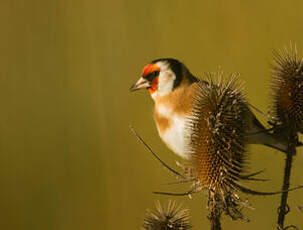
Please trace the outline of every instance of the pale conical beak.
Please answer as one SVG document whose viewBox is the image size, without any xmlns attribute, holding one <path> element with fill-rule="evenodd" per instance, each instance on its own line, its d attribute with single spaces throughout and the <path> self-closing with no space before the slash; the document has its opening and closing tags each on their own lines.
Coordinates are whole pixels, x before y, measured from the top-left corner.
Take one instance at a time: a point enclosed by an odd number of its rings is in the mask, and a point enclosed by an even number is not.
<svg viewBox="0 0 303 230">
<path fill-rule="evenodd" d="M 147 81 L 149 80 L 147 80 L 142 77 L 135 83 L 135 84 L 130 87 L 130 91 L 133 92 L 133 91 L 145 88 L 149 88 L 150 87 L 150 83 Z"/>
</svg>

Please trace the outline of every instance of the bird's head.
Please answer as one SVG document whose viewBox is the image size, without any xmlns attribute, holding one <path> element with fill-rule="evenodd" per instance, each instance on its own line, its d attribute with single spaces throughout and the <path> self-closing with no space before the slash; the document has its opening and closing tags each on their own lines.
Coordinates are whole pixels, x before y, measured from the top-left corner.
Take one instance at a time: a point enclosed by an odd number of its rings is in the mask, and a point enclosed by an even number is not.
<svg viewBox="0 0 303 230">
<path fill-rule="evenodd" d="M 154 100 L 158 96 L 162 96 L 170 93 L 180 85 L 184 75 L 187 71 L 189 73 L 185 66 L 182 63 L 175 59 L 169 58 L 165 58 L 161 59 L 157 59 L 146 65 L 143 69 L 141 77 L 130 89 L 130 91 L 134 91 L 140 89 L 148 89 L 148 90 Z"/>
</svg>

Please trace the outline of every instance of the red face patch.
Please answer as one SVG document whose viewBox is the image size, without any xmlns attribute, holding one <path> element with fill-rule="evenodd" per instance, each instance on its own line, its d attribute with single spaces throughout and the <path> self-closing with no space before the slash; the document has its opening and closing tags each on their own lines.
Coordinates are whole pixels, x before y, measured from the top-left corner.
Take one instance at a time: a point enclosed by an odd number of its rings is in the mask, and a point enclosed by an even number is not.
<svg viewBox="0 0 303 230">
<path fill-rule="evenodd" d="M 149 93 L 152 94 L 158 89 L 158 81 L 159 77 L 157 77 L 149 84 L 151 85 L 150 88 L 148 88 Z"/>
<path fill-rule="evenodd" d="M 142 74 L 143 77 L 148 75 L 149 74 L 154 71 L 160 71 L 160 68 L 156 65 L 158 64 L 150 64 L 146 65 L 143 69 Z"/>
</svg>

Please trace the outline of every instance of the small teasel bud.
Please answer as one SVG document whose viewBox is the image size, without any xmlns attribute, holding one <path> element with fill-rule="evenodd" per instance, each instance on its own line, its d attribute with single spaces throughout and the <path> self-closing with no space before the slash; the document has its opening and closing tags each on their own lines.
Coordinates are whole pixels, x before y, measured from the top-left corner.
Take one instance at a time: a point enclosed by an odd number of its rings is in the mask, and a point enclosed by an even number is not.
<svg viewBox="0 0 303 230">
<path fill-rule="evenodd" d="M 175 201 L 170 200 L 166 208 L 162 207 L 161 203 L 158 200 L 156 203 L 156 210 L 153 211 L 147 210 L 147 213 L 144 219 L 143 228 L 145 230 L 184 230 L 191 229 L 191 226 L 189 222 L 189 217 L 190 217 L 188 209 L 183 209 L 181 205 L 177 205 Z"/>
<path fill-rule="evenodd" d="M 234 219 L 244 219 L 238 207 L 241 201 L 236 192 L 236 183 L 240 178 L 243 172 L 245 161 L 247 155 L 245 149 L 247 125 L 251 118 L 251 113 L 237 83 L 237 79 L 238 75 L 234 74 L 230 77 L 230 80 L 225 83 L 219 80 L 216 83 L 214 79 L 223 79 L 223 71 L 219 71 L 216 73 L 208 73 L 208 82 L 202 81 L 198 83 L 193 105 L 193 114 L 189 119 L 187 128 L 188 134 L 188 150 L 190 153 L 194 172 L 195 186 L 202 190 L 209 190 L 209 206 L 212 216 L 215 212 L 218 216 L 223 211 Z M 210 216 L 209 218 L 215 219 L 218 217 Z"/>
<path fill-rule="evenodd" d="M 303 132 L 303 59 L 298 59 L 296 47 L 291 45 L 290 48 L 273 52 L 274 62 L 272 68 L 272 75 L 273 107 L 272 111 L 278 122 L 285 126 L 290 127 L 296 132 Z"/>
</svg>

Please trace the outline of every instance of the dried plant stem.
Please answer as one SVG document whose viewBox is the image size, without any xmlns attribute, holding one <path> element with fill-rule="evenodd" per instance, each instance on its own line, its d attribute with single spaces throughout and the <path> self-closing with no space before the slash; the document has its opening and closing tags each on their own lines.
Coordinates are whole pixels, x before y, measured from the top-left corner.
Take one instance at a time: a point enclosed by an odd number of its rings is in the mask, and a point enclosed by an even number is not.
<svg viewBox="0 0 303 230">
<path fill-rule="evenodd" d="M 219 213 L 215 210 L 213 210 L 210 214 L 209 218 L 211 223 L 211 230 L 219 230 L 223 229 L 221 227 L 220 216 L 221 218 L 221 213 Z"/>
<path fill-rule="evenodd" d="M 292 129 L 291 128 L 289 133 L 288 140 L 288 148 L 287 155 L 285 163 L 284 176 L 283 182 L 282 191 L 286 191 L 281 195 L 280 205 L 278 215 L 278 228 L 279 230 L 284 229 L 284 227 L 285 215 L 289 212 L 289 208 L 287 202 L 288 196 L 288 192 L 287 190 L 289 189 L 291 172 L 293 158 L 296 153 L 297 133 L 292 131 Z"/>
</svg>

